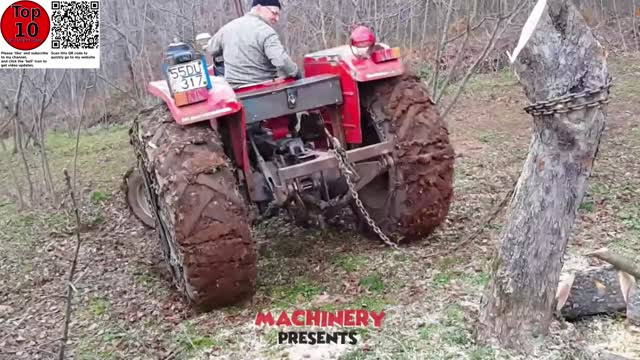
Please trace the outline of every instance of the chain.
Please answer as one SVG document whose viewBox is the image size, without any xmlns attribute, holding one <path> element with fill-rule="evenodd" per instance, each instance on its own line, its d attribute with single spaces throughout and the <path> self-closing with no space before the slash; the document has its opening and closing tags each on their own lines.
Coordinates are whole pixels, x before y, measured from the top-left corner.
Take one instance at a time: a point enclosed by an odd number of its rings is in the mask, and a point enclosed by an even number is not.
<svg viewBox="0 0 640 360">
<path fill-rule="evenodd" d="M 139 124 L 134 122 L 132 131 L 132 135 L 141 143 L 141 149 L 133 144 L 134 152 L 141 168 L 140 170 L 145 183 L 149 186 L 151 194 L 148 194 L 150 198 L 148 201 L 153 202 L 149 204 L 155 217 L 157 217 L 160 224 L 160 228 L 156 229 L 159 233 L 160 238 L 165 237 L 164 241 L 168 247 L 169 253 L 169 263 L 172 270 L 178 266 L 182 272 L 182 266 L 176 256 L 172 243 L 167 238 L 171 235 L 166 234 L 167 231 L 164 224 L 160 219 L 159 209 L 156 207 L 157 197 L 160 192 L 159 186 L 152 181 L 147 177 L 146 173 L 154 171 L 147 160 L 147 156 L 143 153 L 145 145 L 145 140 L 139 131 Z"/>
<path fill-rule="evenodd" d="M 359 197 L 352 179 L 353 172 L 348 163 L 348 158 L 345 150 L 341 145 L 339 140 L 330 134 L 326 128 L 325 131 L 334 146 L 330 151 L 338 162 L 339 168 L 344 175 L 350 192 L 355 201 L 356 205 L 361 213 L 365 218 L 367 223 L 380 238 L 384 242 L 392 248 L 399 249 L 398 245 L 390 240 L 373 220 Z"/>
<path fill-rule="evenodd" d="M 275 201 L 271 201 L 267 206 L 267 207 L 262 213 L 262 214 L 257 216 L 254 221 L 255 223 L 259 223 L 273 216 L 275 211 L 279 210 L 279 206 Z"/>
<path fill-rule="evenodd" d="M 609 79 L 606 84 L 594 89 L 587 89 L 579 93 L 573 93 L 549 100 L 538 102 L 524 108 L 526 112 L 534 116 L 560 114 L 583 109 L 588 108 L 598 107 L 603 105 L 609 103 L 609 90 L 612 85 L 611 79 Z M 578 103 L 575 101 L 586 97 L 586 101 Z"/>
</svg>

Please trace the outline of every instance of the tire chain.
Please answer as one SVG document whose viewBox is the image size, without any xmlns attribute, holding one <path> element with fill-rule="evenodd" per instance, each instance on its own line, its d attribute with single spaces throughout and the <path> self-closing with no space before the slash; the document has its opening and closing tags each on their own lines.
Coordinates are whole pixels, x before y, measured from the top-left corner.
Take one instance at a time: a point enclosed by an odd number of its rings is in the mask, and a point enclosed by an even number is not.
<svg viewBox="0 0 640 360">
<path fill-rule="evenodd" d="M 609 90 L 613 84 L 610 76 L 607 83 L 595 89 L 586 89 L 582 92 L 569 94 L 549 100 L 541 101 L 524 108 L 525 112 L 534 116 L 546 116 L 556 114 L 561 114 L 583 109 L 597 107 L 609 103 Z M 578 99 L 587 98 L 586 102 L 577 103 Z"/>
<path fill-rule="evenodd" d="M 359 197 L 352 179 L 353 173 L 353 169 L 349 164 L 347 154 L 337 138 L 330 134 L 328 130 L 325 127 L 325 132 L 334 147 L 328 151 L 334 155 L 334 156 L 338 162 L 339 167 L 345 178 L 350 192 L 355 201 L 357 208 L 365 218 L 367 223 L 385 244 L 395 249 L 399 249 L 398 244 L 392 242 L 389 238 L 380 228 L 371 217 L 364 205 Z"/>
<path fill-rule="evenodd" d="M 160 192 L 159 186 L 148 178 L 147 174 L 155 171 L 147 161 L 147 157 L 143 154 L 141 149 L 140 149 L 133 144 L 134 152 L 137 158 L 145 185 L 153 194 L 146 194 L 150 197 L 149 202 L 157 202 L 157 197 Z M 171 270 L 172 274 L 177 266 L 181 273 L 183 270 L 182 264 L 178 260 L 176 256 L 175 251 L 171 243 L 168 239 L 169 235 L 167 234 L 168 230 L 160 217 L 159 210 L 155 204 L 149 204 L 149 205 L 161 228 L 157 230 L 160 236 L 167 247 L 169 260 Z M 133 123 L 132 135 L 137 138 L 141 145 L 145 146 L 145 141 L 139 131 L 139 123 Z M 178 280 L 177 274 L 173 274 L 173 278 L 177 282 L 179 288 L 183 286 L 182 281 Z M 165 251 L 164 247 L 161 246 L 163 251 Z"/>
</svg>

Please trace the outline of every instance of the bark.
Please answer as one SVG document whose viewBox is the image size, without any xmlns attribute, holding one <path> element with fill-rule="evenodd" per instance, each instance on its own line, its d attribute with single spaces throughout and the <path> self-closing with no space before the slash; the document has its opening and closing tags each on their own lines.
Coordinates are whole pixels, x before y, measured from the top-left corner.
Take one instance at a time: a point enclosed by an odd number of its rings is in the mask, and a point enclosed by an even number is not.
<svg viewBox="0 0 640 360">
<path fill-rule="evenodd" d="M 606 266 L 576 273 L 573 283 L 561 284 L 559 288 L 559 293 L 568 293 L 567 299 L 560 299 L 557 307 L 560 308 L 560 315 L 567 320 L 575 320 L 587 316 L 602 314 L 624 313 L 627 309 L 627 305 L 624 294 L 628 289 L 628 285 L 618 271 L 614 267 Z"/>
<path fill-rule="evenodd" d="M 492 265 L 492 276 L 481 302 L 481 309 L 476 331 L 477 341 L 528 352 L 533 350 L 532 338 L 547 335 L 552 317 L 556 290 L 563 263 L 563 256 L 578 208 L 582 200 L 605 125 L 606 115 L 601 107 L 593 107 L 561 114 L 534 117 L 534 129 L 528 157 L 515 190 L 497 254 Z M 570 1 L 550 0 L 535 32 L 515 63 L 515 69 L 529 101 L 533 103 L 603 85 L 609 80 L 604 50 L 597 41 L 577 10 Z"/>
<path fill-rule="evenodd" d="M 626 314 L 628 323 L 635 326 L 640 326 L 640 281 L 636 280 L 635 284 L 631 288 L 628 294 Z"/>
</svg>

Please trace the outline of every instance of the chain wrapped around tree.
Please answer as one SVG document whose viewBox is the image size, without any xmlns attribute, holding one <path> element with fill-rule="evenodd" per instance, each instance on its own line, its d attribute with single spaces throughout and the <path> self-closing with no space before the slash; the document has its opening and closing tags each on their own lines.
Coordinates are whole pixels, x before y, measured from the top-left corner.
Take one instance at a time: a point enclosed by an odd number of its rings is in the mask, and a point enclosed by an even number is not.
<svg viewBox="0 0 640 360">
<path fill-rule="evenodd" d="M 534 340 L 548 334 L 556 302 L 556 295 L 566 247 L 593 168 L 606 122 L 606 110 L 611 82 L 607 67 L 606 52 L 596 39 L 580 13 L 570 0 L 539 0 L 523 32 L 523 37 L 531 37 L 520 44 L 512 59 L 515 71 L 527 97 L 534 104 L 524 109 L 533 116 L 533 134 L 529 152 L 508 209 L 506 223 L 491 268 L 491 277 L 481 301 L 479 321 L 476 326 L 476 337 L 480 342 L 530 352 L 535 348 Z"/>
</svg>

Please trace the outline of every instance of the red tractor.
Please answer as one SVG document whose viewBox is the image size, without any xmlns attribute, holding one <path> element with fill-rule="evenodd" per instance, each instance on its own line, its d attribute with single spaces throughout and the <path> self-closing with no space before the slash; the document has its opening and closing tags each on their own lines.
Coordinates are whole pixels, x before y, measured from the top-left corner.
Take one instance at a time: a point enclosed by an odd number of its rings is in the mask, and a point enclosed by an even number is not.
<svg viewBox="0 0 640 360">
<path fill-rule="evenodd" d="M 298 80 L 287 78 L 232 89 L 219 74 L 219 64 L 209 65 L 193 46 L 181 43 L 170 45 L 164 66 L 166 78 L 149 83 L 147 91 L 163 100 L 162 104 L 142 111 L 134 121 L 129 135 L 138 160 L 138 170 L 127 180 L 128 201 L 134 213 L 149 226 L 155 227 L 177 287 L 195 306 L 204 310 L 231 305 L 252 296 L 255 292 L 257 252 L 249 231 L 253 220 L 270 215 L 274 209 L 286 209 L 297 223 L 320 225 L 350 206 L 363 233 L 377 236 L 389 245 L 425 238 L 445 221 L 453 194 L 454 151 L 449 141 L 448 130 L 419 77 L 406 74 L 397 49 L 376 42 L 374 33 L 360 25 L 351 34 L 351 44 L 307 54 L 304 59 L 304 78 Z"/>
</svg>

